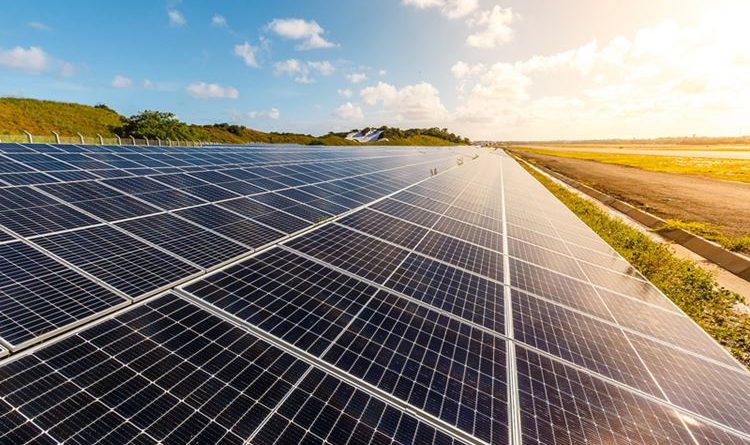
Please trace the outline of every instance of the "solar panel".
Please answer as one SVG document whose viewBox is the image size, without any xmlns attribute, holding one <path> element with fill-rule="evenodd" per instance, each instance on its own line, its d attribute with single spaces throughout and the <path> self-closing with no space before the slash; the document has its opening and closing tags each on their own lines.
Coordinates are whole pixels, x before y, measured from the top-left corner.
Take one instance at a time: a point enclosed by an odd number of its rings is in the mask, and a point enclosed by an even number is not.
<svg viewBox="0 0 750 445">
<path fill-rule="evenodd" d="M 442 420 L 486 442 L 501 443 L 507 439 L 507 423 L 505 349 L 505 341 L 470 326 L 392 295 L 383 294 L 373 299 L 323 358 L 357 377 Z"/>
<path fill-rule="evenodd" d="M 355 232 L 338 225 L 326 225 L 299 238 L 291 240 L 286 246 L 361 276 L 377 283 L 382 283 L 406 256 L 408 251 L 372 237 Z"/>
<path fill-rule="evenodd" d="M 207 230 L 171 214 L 160 214 L 121 222 L 117 226 L 203 268 L 210 268 L 250 251 L 248 248 L 216 233 Z"/>
<path fill-rule="evenodd" d="M 185 290 L 225 311 L 254 325 L 306 351 L 316 354 L 323 352 L 352 318 L 377 291 L 374 287 L 289 251 L 275 248 L 186 287 Z"/>
<path fill-rule="evenodd" d="M 734 359 L 521 168 L 507 157 L 483 153 L 480 160 L 456 168 L 454 149 L 432 149 L 421 152 L 387 148 L 326 150 L 306 147 L 205 147 L 200 150 L 171 147 L 24 146 L 0 145 L 0 184 L 21 184 L 0 188 L 0 235 L 0 318 L 0 371 L 0 443 L 527 443 L 633 443 L 750 444 L 750 376 Z M 25 354 L 16 351 L 42 339 L 48 343 Z M 147 298 L 175 286 L 177 294 Z M 365 207 L 338 219 L 337 215 L 360 206 Z M 442 174 L 427 177 L 436 166 Z M 15 241 L 11 231 L 28 239 Z"/>
<path fill-rule="evenodd" d="M 12 242 L 0 245 L 0 338 L 7 344 L 16 349 L 41 340 L 43 336 L 48 335 L 114 309 L 126 303 L 125 299 L 30 246 L 21 242 Z"/>
<path fill-rule="evenodd" d="M 132 298 L 136 298 L 156 291 L 174 282 L 199 272 L 198 268 L 190 264 L 109 226 L 94 226 L 94 227 L 35 238 L 34 243 L 48 250 L 107 284 Z"/>
</svg>

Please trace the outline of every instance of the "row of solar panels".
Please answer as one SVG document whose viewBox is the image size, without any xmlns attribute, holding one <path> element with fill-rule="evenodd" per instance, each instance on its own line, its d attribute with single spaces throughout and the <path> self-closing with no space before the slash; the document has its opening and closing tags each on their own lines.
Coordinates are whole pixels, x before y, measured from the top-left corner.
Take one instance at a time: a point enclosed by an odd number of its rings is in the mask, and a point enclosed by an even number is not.
<svg viewBox="0 0 750 445">
<path fill-rule="evenodd" d="M 0 339 L 14 351 L 40 341 L 62 329 L 67 329 L 169 287 L 183 280 L 338 214 L 364 204 L 425 177 L 431 168 L 455 165 L 455 154 L 436 151 L 427 155 L 395 156 L 369 159 L 370 153 L 360 160 L 287 164 L 283 166 L 256 167 L 253 163 L 222 164 L 184 172 L 28 186 L 10 186 L 0 189 L 0 257 Z M 5 156 L 15 162 L 15 154 L 9 153 Z"/>
<path fill-rule="evenodd" d="M 180 288 L 179 297 L 171 293 L 0 368 L 0 383 L 15 390 L 3 396 L 10 417 L 16 416 L 12 434 L 69 439 L 73 442 L 172 441 L 279 443 L 422 442 L 507 443 L 511 417 L 519 417 L 523 443 L 747 443 L 748 375 L 726 353 L 513 162 L 497 157 L 486 157 L 421 184 Z M 241 332 L 217 318 L 217 314 L 246 329 Z M 508 392 L 519 394 L 517 403 L 507 399 Z M 57 376 L 48 382 L 39 377 L 49 373 Z"/>
</svg>

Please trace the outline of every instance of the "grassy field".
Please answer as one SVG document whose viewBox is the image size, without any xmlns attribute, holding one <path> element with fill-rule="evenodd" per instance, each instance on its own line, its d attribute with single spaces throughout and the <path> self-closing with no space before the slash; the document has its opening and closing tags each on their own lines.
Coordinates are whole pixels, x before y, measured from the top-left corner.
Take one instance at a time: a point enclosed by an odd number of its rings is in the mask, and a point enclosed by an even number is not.
<svg viewBox="0 0 750 445">
<path fill-rule="evenodd" d="M 548 150 L 517 146 L 512 149 L 538 154 L 594 161 L 643 169 L 652 171 L 702 176 L 714 179 L 739 181 L 750 183 L 750 160 L 719 159 L 661 156 L 636 155 L 556 150 Z"/>
<path fill-rule="evenodd" d="M 735 304 L 743 301 L 741 296 L 718 286 L 710 273 L 702 269 L 692 262 L 675 257 L 668 247 L 652 240 L 644 234 L 622 222 L 612 218 L 594 204 L 578 196 L 522 163 L 525 168 L 598 234 L 662 291 L 670 299 L 746 366 L 750 366 L 750 315 L 734 311 Z"/>
</svg>

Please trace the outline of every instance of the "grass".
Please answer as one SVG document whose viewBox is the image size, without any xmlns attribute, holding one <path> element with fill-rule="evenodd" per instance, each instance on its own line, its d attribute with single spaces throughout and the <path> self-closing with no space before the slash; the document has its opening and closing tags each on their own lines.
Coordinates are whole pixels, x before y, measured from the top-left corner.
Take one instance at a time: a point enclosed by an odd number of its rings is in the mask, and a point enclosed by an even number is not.
<svg viewBox="0 0 750 445">
<path fill-rule="evenodd" d="M 597 206 L 554 182 L 530 167 L 526 163 L 520 162 L 528 171 L 590 227 L 654 284 L 669 298 L 716 340 L 730 351 L 732 355 L 746 366 L 750 366 L 750 315 L 740 313 L 734 310 L 735 303 L 744 302 L 741 296 L 718 286 L 712 275 L 691 261 L 677 258 L 666 245 L 654 241 L 646 235 L 622 222 L 611 217 Z"/>
<path fill-rule="evenodd" d="M 609 153 L 585 152 L 557 150 L 550 150 L 522 147 L 514 147 L 514 149 L 537 154 L 585 160 L 637 168 L 652 171 L 702 176 L 716 179 L 737 181 L 750 183 L 750 160 L 720 159 L 664 156 L 636 155 Z"/>
<path fill-rule="evenodd" d="M 726 236 L 720 229 L 710 224 L 698 222 L 688 222 L 676 219 L 669 219 L 664 226 L 656 231 L 661 231 L 673 229 L 681 229 L 717 243 L 726 249 L 731 251 L 738 252 L 750 253 L 750 234 L 737 237 Z"/>
</svg>

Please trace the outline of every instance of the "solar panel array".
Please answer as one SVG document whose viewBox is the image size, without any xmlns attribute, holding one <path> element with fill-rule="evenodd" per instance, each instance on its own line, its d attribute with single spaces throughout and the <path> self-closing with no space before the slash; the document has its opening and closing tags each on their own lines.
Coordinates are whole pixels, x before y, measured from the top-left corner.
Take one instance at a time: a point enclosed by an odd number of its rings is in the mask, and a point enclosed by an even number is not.
<svg viewBox="0 0 750 445">
<path fill-rule="evenodd" d="M 328 149 L 300 147 L 139 148 L 0 144 L 0 206 L 0 338 L 11 354 L 0 362 L 0 443 L 276 443 L 635 444 L 750 444 L 750 374 L 518 165 L 505 155 L 484 152 L 470 161 L 471 149 Z"/>
</svg>

